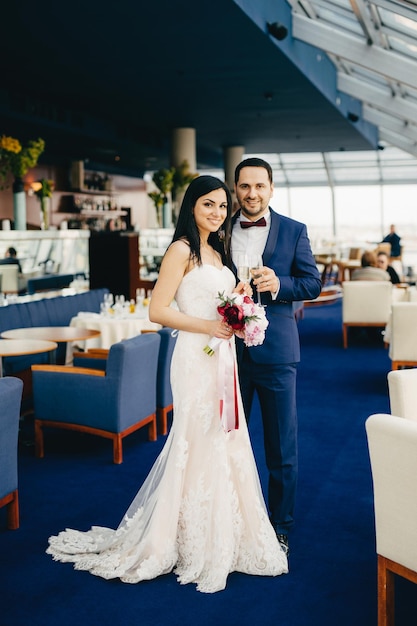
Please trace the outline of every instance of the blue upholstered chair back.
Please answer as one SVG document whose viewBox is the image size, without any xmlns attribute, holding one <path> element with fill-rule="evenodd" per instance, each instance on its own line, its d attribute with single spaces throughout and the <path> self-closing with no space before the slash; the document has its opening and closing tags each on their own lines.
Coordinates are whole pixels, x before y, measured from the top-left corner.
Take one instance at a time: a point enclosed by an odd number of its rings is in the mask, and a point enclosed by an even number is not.
<svg viewBox="0 0 417 626">
<path fill-rule="evenodd" d="M 19 379 L 14 377 L 5 377 L 0 379 L 0 500 L 18 488 L 18 467 L 17 460 L 18 438 L 19 422 L 20 410 L 23 386 L 23 382 Z"/>
<path fill-rule="evenodd" d="M 172 329 L 165 327 L 158 331 L 161 338 L 161 341 L 158 362 L 157 395 L 157 407 L 165 407 L 171 405 L 173 401 L 170 379 L 170 369 L 172 356 L 176 341 L 176 335 L 172 337 Z"/>
<path fill-rule="evenodd" d="M 109 289 L 102 288 L 74 295 L 49 298 L 23 303 L 12 304 L 5 307 L 0 307 L 0 333 L 9 329 L 45 326 L 65 326 L 69 325 L 71 318 L 77 315 L 79 311 L 100 312 L 100 304 Z M 38 355 L 27 355 L 4 358 L 4 370 L 7 375 L 13 375 L 29 367 L 35 363 L 47 363 L 50 356 L 46 353 Z M 59 344 L 56 357 L 58 363 L 65 363 L 66 344 Z"/>
<path fill-rule="evenodd" d="M 117 343 L 111 346 L 109 353 L 105 378 L 108 385 L 115 390 L 118 406 L 118 411 L 122 420 L 125 419 L 129 420 L 131 416 L 136 416 L 139 406 L 141 415 L 147 415 L 155 412 L 156 405 L 157 374 L 160 337 L 156 332 L 137 336 Z M 128 425 L 124 420 L 124 428 Z M 135 418 L 132 423 L 136 422 Z"/>
<path fill-rule="evenodd" d="M 146 416 L 156 412 L 156 384 L 160 336 L 156 333 L 149 333 L 121 341 L 110 348 L 105 377 L 83 374 L 61 372 L 33 371 L 33 381 L 35 416 L 39 419 L 79 424 L 116 433 L 125 430 Z"/>
</svg>

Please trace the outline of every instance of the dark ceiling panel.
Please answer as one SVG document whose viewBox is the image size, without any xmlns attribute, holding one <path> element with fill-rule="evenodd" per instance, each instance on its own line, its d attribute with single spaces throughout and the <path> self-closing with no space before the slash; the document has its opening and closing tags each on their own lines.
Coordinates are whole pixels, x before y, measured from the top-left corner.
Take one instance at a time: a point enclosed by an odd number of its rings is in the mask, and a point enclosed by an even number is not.
<svg viewBox="0 0 417 626">
<path fill-rule="evenodd" d="M 21 0 L 8 4 L 2 19 L 12 27 L 1 30 L 0 54 L 7 62 L 7 73 L 2 76 L 0 98 L 0 132 L 24 138 L 41 136 L 48 142 L 44 159 L 83 159 L 134 174 L 168 164 L 171 130 L 177 127 L 195 127 L 197 132 L 197 156 L 199 169 L 222 167 L 222 147 L 230 145 L 243 145 L 246 152 L 306 152 L 371 149 L 363 137 L 296 68 L 232 0 L 213 0 L 209 2 L 169 1 L 136 2 L 121 0 L 110 6 L 96 0 L 64 5 L 51 0 L 32 2 Z"/>
</svg>

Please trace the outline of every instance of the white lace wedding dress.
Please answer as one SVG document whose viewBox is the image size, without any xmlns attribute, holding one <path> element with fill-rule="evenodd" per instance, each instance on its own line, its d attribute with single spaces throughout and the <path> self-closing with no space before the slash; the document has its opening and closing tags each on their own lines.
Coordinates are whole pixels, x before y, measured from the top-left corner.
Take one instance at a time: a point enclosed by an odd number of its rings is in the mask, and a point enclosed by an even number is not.
<svg viewBox="0 0 417 626">
<path fill-rule="evenodd" d="M 164 447 L 117 530 L 95 526 L 86 532 L 68 529 L 50 538 L 47 551 L 55 560 L 74 563 L 74 567 L 108 579 L 119 577 L 123 582 L 134 583 L 174 571 L 180 583 L 196 583 L 198 591 L 210 593 L 225 589 L 228 573 L 235 571 L 256 575 L 279 575 L 288 571 L 286 557 L 280 548 L 266 510 L 242 409 L 239 428 L 228 433 L 221 427 L 217 386 L 218 352 L 210 357 L 203 350 L 209 339 L 207 335 L 179 331 L 172 362 L 171 373 L 174 399 L 174 421 Z M 234 275 L 225 267 L 221 270 L 208 264 L 193 269 L 184 277 L 175 297 L 179 309 L 193 316 L 215 319 L 217 315 L 215 299 L 219 292 L 231 293 L 235 284 Z"/>
</svg>

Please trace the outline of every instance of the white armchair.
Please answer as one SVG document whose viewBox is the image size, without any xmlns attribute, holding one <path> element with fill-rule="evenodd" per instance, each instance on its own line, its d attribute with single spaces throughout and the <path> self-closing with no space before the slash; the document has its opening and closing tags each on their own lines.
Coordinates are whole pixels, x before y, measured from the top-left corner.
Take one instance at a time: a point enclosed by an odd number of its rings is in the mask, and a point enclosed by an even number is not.
<svg viewBox="0 0 417 626">
<path fill-rule="evenodd" d="M 389 353 L 392 363 L 392 370 L 397 370 L 401 367 L 417 367 L 417 302 L 397 302 L 392 304 L 392 310 L 390 322 Z"/>
<path fill-rule="evenodd" d="M 390 405 L 391 414 L 405 418 L 417 421 L 417 369 L 406 369 L 404 370 L 392 371 L 388 373 L 388 382 Z"/>
<path fill-rule="evenodd" d="M 18 265 L 0 265 L 1 287 L 1 291 L 4 293 L 18 293 L 19 289 L 18 272 Z"/>
<path fill-rule="evenodd" d="M 342 307 L 343 329 L 343 344 L 344 348 L 348 348 L 348 328 L 352 326 L 371 327 L 385 327 L 388 321 L 391 309 L 393 293 L 393 287 L 391 282 L 379 281 L 345 281 L 343 284 L 343 298 Z"/>
<path fill-rule="evenodd" d="M 395 611 L 395 582 L 394 575 L 399 575 L 417 585 L 417 421 L 401 419 L 397 416 L 382 414 L 373 414 L 366 420 L 366 428 L 373 481 L 376 537 L 376 549 L 378 557 L 378 626 L 393 626 Z"/>
</svg>

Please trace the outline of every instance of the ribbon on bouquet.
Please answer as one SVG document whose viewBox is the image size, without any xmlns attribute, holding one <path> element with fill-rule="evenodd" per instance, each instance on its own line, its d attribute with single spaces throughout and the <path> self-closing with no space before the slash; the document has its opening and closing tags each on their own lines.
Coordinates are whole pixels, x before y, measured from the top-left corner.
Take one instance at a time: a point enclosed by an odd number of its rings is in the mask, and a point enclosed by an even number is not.
<svg viewBox="0 0 417 626">
<path fill-rule="evenodd" d="M 238 402 L 236 362 L 234 356 L 234 349 L 230 341 L 225 340 L 221 340 L 218 349 L 219 356 L 218 371 L 218 380 L 217 384 L 220 403 L 220 415 L 221 423 L 225 432 L 229 432 L 239 428 L 239 409 Z"/>
</svg>

